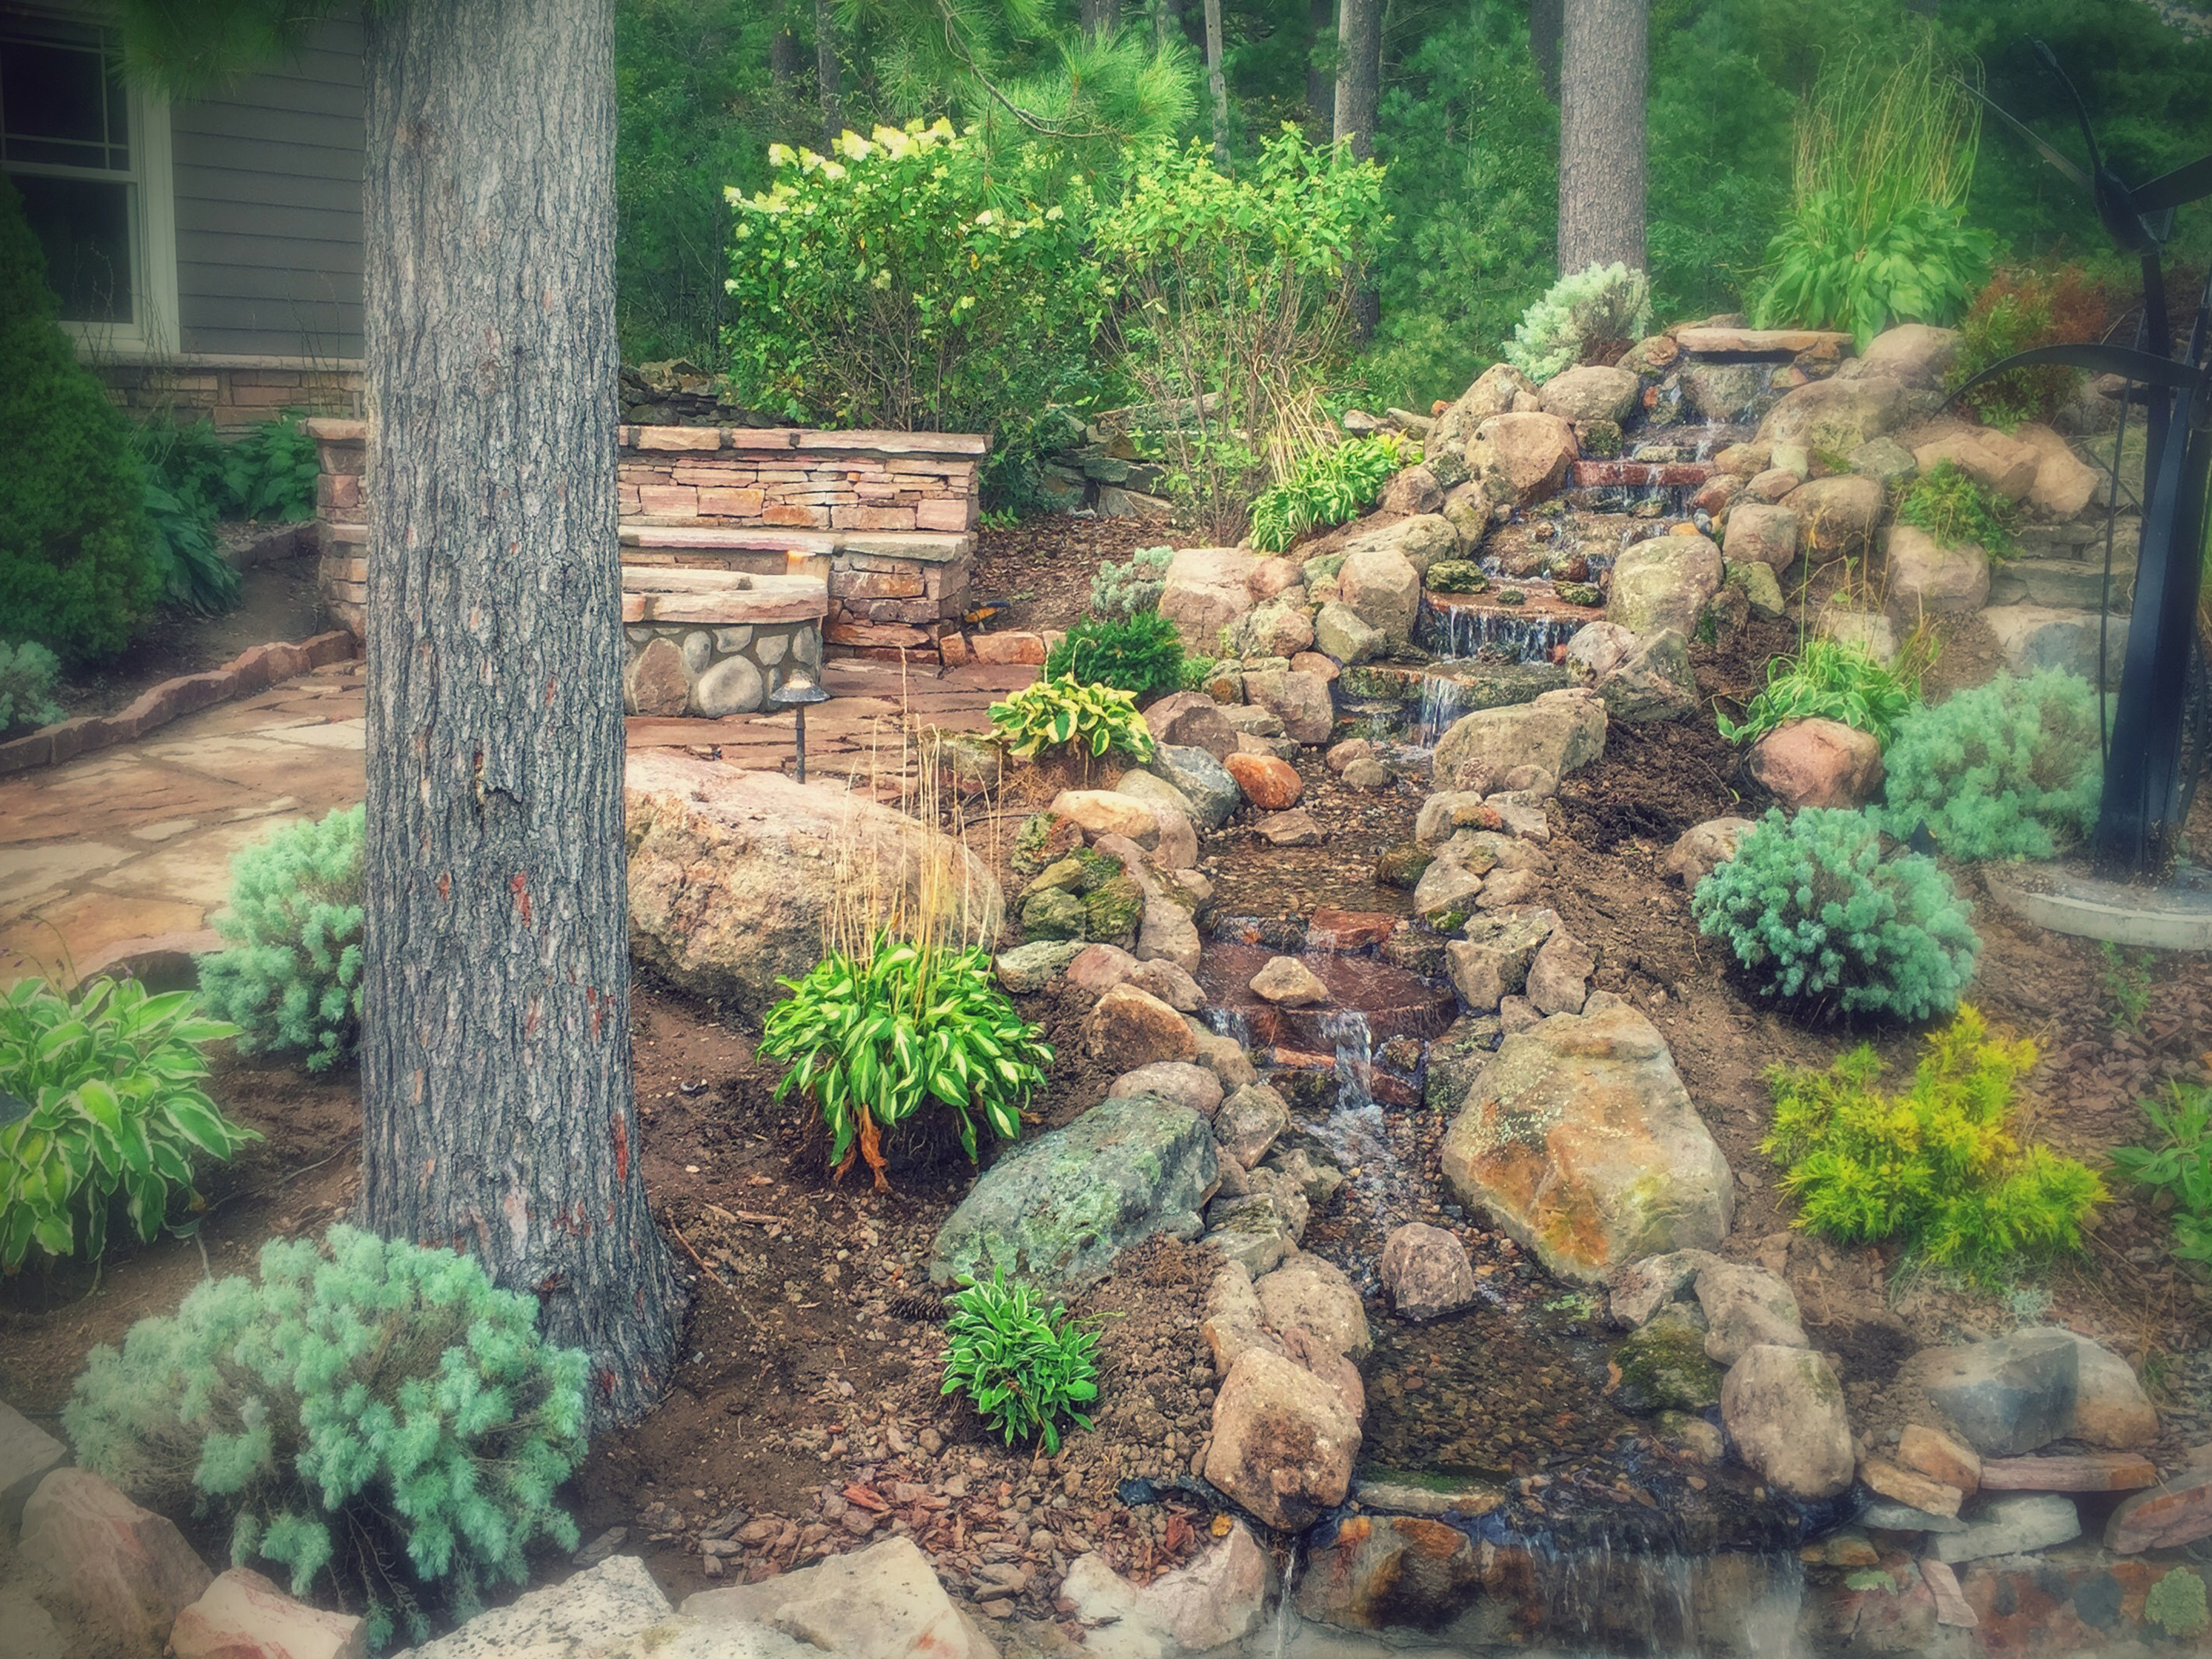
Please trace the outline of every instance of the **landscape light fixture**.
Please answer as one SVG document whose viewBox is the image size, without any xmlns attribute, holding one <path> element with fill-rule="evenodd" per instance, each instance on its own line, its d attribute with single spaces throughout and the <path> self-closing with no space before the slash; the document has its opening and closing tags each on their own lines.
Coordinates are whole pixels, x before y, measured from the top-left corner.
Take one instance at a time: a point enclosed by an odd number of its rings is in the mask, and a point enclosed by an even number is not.
<svg viewBox="0 0 2212 1659">
<path fill-rule="evenodd" d="M 795 717 L 796 781 L 803 784 L 806 780 L 806 707 L 829 701 L 830 695 L 823 689 L 816 675 L 804 665 L 794 664 L 785 674 L 780 684 L 769 695 L 771 703 L 793 708 Z"/>
</svg>

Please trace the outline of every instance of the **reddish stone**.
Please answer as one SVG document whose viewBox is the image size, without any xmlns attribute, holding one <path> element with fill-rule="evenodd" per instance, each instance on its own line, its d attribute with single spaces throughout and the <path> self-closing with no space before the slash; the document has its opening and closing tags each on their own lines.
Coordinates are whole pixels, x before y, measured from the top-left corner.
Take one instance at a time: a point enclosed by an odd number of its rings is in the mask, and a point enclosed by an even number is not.
<svg viewBox="0 0 2212 1659">
<path fill-rule="evenodd" d="M 1582 460 L 1572 465 L 1572 483 L 1584 489 L 1613 487 L 1646 488 L 1655 485 L 1668 487 L 1693 487 L 1705 484 L 1714 473 L 1711 464 L 1699 462 L 1657 463 L 1618 460 Z"/>
<path fill-rule="evenodd" d="M 308 1607 L 285 1594 L 261 1573 L 234 1567 L 218 1577 L 199 1600 L 179 1614 L 170 1637 L 170 1659 L 362 1659 L 366 1652 L 365 1625 L 361 1618 Z"/>
<path fill-rule="evenodd" d="M 99 745 L 95 739 L 105 741 L 109 728 L 102 717 L 78 717 L 44 728 L 40 735 L 47 739 L 51 746 L 51 760 L 55 763 L 65 762 Z"/>
<path fill-rule="evenodd" d="M 1316 910 L 1310 920 L 1307 939 L 1310 946 L 1340 951 L 1353 951 L 1379 945 L 1395 931 L 1398 918 L 1387 913 L 1359 912 L 1324 906 Z"/>
<path fill-rule="evenodd" d="M 1818 718 L 1787 722 L 1763 738 L 1753 746 L 1747 766 L 1752 778 L 1790 811 L 1808 806 L 1850 808 L 1863 805 L 1878 793 L 1883 776 L 1881 750 L 1875 738 L 1833 720 Z"/>
<path fill-rule="evenodd" d="M 2201 1450 L 2191 1468 L 2168 1480 L 2162 1487 L 2127 1498 L 2116 1509 L 2106 1525 L 2106 1547 L 2120 1554 L 2136 1554 L 2147 1550 L 2179 1547 L 2212 1536 L 2212 1464 Z"/>
<path fill-rule="evenodd" d="M 1947 1432 L 1922 1425 L 1911 1425 L 1902 1431 L 1897 1448 L 1897 1462 L 1970 1496 L 1981 1486 L 1982 1459 L 1971 1449 Z"/>
<path fill-rule="evenodd" d="M 1950 1565 L 1935 1559 L 1923 1559 L 1919 1564 L 1924 1580 L 1935 1598 L 1937 1623 L 1949 1626 L 1971 1629 L 1978 1627 L 1979 1620 L 1960 1589 L 1955 1572 Z"/>
<path fill-rule="evenodd" d="M 680 649 L 670 640 L 657 637 L 647 642 L 631 673 L 631 695 L 636 714 L 649 717 L 672 717 L 683 714 L 689 698 L 689 680 Z"/>
<path fill-rule="evenodd" d="M 977 521 L 979 509 L 973 496 L 956 499 L 927 499 L 918 502 L 913 510 L 915 526 L 918 530 L 960 532 L 973 530 Z"/>
<path fill-rule="evenodd" d="M 1981 1468 L 1981 1486 L 1985 1490 L 2046 1492 L 2109 1492 L 2137 1491 L 2157 1484 L 2157 1470 L 2148 1459 L 2133 1453 L 2084 1453 L 1984 1460 Z"/>
<path fill-rule="evenodd" d="M 50 727 L 0 744 L 0 775 L 50 763 L 52 758 Z"/>
<path fill-rule="evenodd" d="M 930 643 L 929 636 L 922 629 L 902 623 L 876 623 L 841 620 L 830 623 L 824 629 L 824 637 L 829 643 L 860 647 L 919 647 Z"/>
<path fill-rule="evenodd" d="M 988 665 L 1042 665 L 1046 659 L 1048 651 L 1043 638 L 1033 633 L 1016 632 L 999 634 L 979 634 L 969 642 L 975 661 Z"/>
<path fill-rule="evenodd" d="M 1301 652 L 1290 658 L 1291 672 L 1316 675 L 1327 681 L 1334 681 L 1340 677 L 1340 666 L 1334 659 L 1316 652 Z"/>
<path fill-rule="evenodd" d="M 949 667 L 963 666 L 974 659 L 972 649 L 965 635 L 956 631 L 948 631 L 939 640 L 939 649 L 944 663 Z"/>
<path fill-rule="evenodd" d="M 18 1554 L 27 1566 L 46 1576 L 58 1599 L 66 1602 L 86 1626 L 133 1651 L 159 1652 L 178 1614 L 204 1594 L 212 1577 L 172 1522 L 137 1506 L 106 1481 L 82 1469 L 62 1469 L 47 1475 L 25 1506 Z"/>
<path fill-rule="evenodd" d="M 248 695 L 266 688 L 272 681 L 271 646 L 263 645 L 247 648 L 225 665 L 223 670 L 233 680 L 233 696 Z"/>
<path fill-rule="evenodd" d="M 866 599 L 913 598 L 922 597 L 925 592 L 924 580 L 919 570 L 883 571 L 833 571 L 830 580 L 830 592 L 834 597 Z"/>
<path fill-rule="evenodd" d="M 1294 767 L 1273 754 L 1233 752 L 1223 763 L 1249 801 L 1266 811 L 1280 811 L 1295 805 L 1303 793 L 1303 784 Z"/>
<path fill-rule="evenodd" d="M 306 652 L 308 668 L 316 668 L 349 659 L 359 654 L 360 643 L 352 632 L 345 629 L 337 629 L 313 635 L 301 643 L 301 648 Z"/>
</svg>

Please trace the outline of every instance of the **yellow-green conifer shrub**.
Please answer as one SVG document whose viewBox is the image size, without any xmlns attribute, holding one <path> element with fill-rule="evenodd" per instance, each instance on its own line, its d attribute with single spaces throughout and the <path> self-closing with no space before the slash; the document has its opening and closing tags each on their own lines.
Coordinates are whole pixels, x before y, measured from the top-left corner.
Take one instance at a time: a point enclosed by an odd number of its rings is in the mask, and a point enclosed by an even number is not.
<svg viewBox="0 0 2212 1659">
<path fill-rule="evenodd" d="M 1961 1005 L 1953 1021 L 1929 1036 L 1911 1088 L 1893 1096 L 1878 1089 L 1882 1066 L 1871 1047 L 1862 1044 L 1823 1072 L 1776 1066 L 1767 1074 L 1776 1103 L 1775 1120 L 1761 1149 L 1787 1168 L 1782 1184 L 1800 1202 L 1799 1227 L 1848 1242 L 1900 1242 L 1918 1259 L 1986 1279 L 2018 1261 L 2081 1249 L 2081 1227 L 2108 1194 L 2095 1172 L 2039 1143 L 2021 1144 L 2013 1133 L 2016 1085 L 2039 1059 L 2033 1042 L 1996 1037 L 1972 1005 Z"/>
<path fill-rule="evenodd" d="M 173 1316 L 139 1321 L 120 1348 L 95 1349 L 63 1416 L 79 1462 L 159 1510 L 210 1514 L 228 1525 L 232 1563 L 265 1561 L 288 1570 L 292 1593 L 367 1611 L 373 1646 L 382 1647 L 402 1623 L 420 1641 L 433 1606 L 467 1618 L 489 1587 L 525 1581 L 529 1547 L 541 1538 L 573 1551 L 577 1529 L 554 1495 L 585 1456 L 586 1355 L 544 1340 L 532 1297 L 495 1288 L 474 1259 L 338 1225 L 322 1242 L 271 1240 L 262 1250 L 258 1283 L 240 1276 L 202 1283 Z"/>
</svg>

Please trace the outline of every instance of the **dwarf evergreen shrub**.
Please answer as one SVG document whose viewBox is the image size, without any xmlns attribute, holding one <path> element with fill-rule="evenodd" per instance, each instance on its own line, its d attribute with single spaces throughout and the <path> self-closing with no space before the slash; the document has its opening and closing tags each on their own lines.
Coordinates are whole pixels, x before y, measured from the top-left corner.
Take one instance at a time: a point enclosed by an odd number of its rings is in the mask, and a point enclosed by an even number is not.
<svg viewBox="0 0 2212 1659">
<path fill-rule="evenodd" d="M 175 1316 L 139 1321 L 118 1349 L 95 1348 L 62 1416 L 79 1462 L 157 1509 L 180 1514 L 186 1502 L 228 1525 L 232 1564 L 264 1560 L 287 1569 L 295 1595 L 338 1595 L 368 1613 L 372 1646 L 384 1646 L 399 1621 L 420 1641 L 432 1605 L 468 1617 L 488 1586 L 524 1581 L 529 1547 L 541 1538 L 573 1551 L 578 1531 L 554 1495 L 586 1453 L 586 1353 L 550 1346 L 538 1331 L 532 1298 L 494 1287 L 474 1259 L 338 1225 L 322 1242 L 272 1240 L 262 1249 L 258 1284 L 240 1276 L 204 1282 L 189 1292 Z"/>
<path fill-rule="evenodd" d="M 1126 618 L 1089 617 L 1073 625 L 1048 654 L 1044 670 L 1047 679 L 1068 678 L 1127 690 L 1142 702 L 1182 689 L 1186 654 L 1175 624 L 1154 611 L 1145 611 Z"/>
<path fill-rule="evenodd" d="M 1129 617 L 1154 609 L 1164 590 L 1165 570 L 1173 559 L 1174 549 L 1164 545 L 1137 550 L 1125 563 L 1102 562 L 1094 574 L 1091 592 L 1091 611 L 1096 617 L 1109 620 Z"/>
<path fill-rule="evenodd" d="M 234 858 L 230 905 L 213 917 L 213 925 L 231 947 L 201 959 L 199 980 L 211 1009 L 240 1028 L 240 1048 L 246 1052 L 298 1051 L 309 1072 L 321 1072 L 351 1056 L 358 1039 L 363 918 L 363 807 L 335 810 L 318 823 L 287 826 Z"/>
<path fill-rule="evenodd" d="M 1905 852 L 1884 859 L 1879 825 L 1869 812 L 1808 807 L 1789 819 L 1774 808 L 1742 838 L 1734 859 L 1716 867 L 1695 889 L 1692 908 L 1702 933 L 1724 939 L 1759 995 L 1812 1013 L 1868 1013 L 1916 1021 L 1953 1010 L 1974 968 L 1980 944 L 1968 922 L 1970 912 L 1933 860 Z"/>
<path fill-rule="evenodd" d="M 49 695 L 59 665 L 52 653 L 33 641 L 14 646 L 0 640 L 0 738 L 13 735 L 17 728 L 32 729 L 60 720 L 63 713 Z"/>
<path fill-rule="evenodd" d="M 1504 354 L 1508 361 L 1537 382 L 1546 381 L 1583 361 L 1589 353 L 1609 345 L 1625 349 L 1644 335 L 1650 321 L 1650 288 L 1645 275 L 1619 262 L 1608 265 L 1596 264 L 1562 277 L 1525 312 Z"/>
<path fill-rule="evenodd" d="M 2023 679 L 2002 673 L 1983 686 L 1958 692 L 1942 703 L 1913 708 L 1900 722 L 1885 757 L 1887 775 L 1884 822 L 1893 835 L 1903 837 L 1923 823 L 1945 854 L 1967 860 L 2050 858 L 2078 841 L 2095 820 L 2102 783 L 2096 692 L 2084 678 L 2055 668 Z"/>
<path fill-rule="evenodd" d="M 46 280 L 44 253 L 23 216 L 15 187 L 0 178 L 0 637 L 35 641 L 70 660 L 113 656 L 159 597 L 161 585 L 144 513 L 145 482 L 124 420 L 94 377 L 76 362 L 70 340 L 57 320 L 58 302 Z"/>
</svg>

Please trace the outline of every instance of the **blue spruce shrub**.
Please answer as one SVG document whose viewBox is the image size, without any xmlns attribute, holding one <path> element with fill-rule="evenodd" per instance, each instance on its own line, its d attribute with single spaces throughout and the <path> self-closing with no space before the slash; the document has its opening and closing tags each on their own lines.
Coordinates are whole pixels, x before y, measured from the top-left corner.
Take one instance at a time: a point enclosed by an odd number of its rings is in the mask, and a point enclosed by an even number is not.
<svg viewBox="0 0 2212 1659">
<path fill-rule="evenodd" d="M 141 1320 L 121 1347 L 94 1349 L 62 1419 L 80 1463 L 157 1508 L 180 1514 L 184 1503 L 228 1524 L 233 1565 L 261 1559 L 287 1569 L 294 1595 L 336 1596 L 368 1613 L 372 1645 L 383 1647 L 401 1620 L 422 1640 L 432 1603 L 465 1619 L 489 1585 L 524 1581 L 528 1548 L 539 1538 L 574 1551 L 578 1530 L 554 1498 L 586 1453 L 586 1353 L 551 1346 L 538 1334 L 533 1298 L 494 1287 L 474 1259 L 337 1225 L 323 1242 L 272 1240 L 262 1249 L 259 1283 L 238 1276 L 199 1284 L 173 1317 Z"/>
<path fill-rule="evenodd" d="M 1702 933 L 1724 939 L 1759 995 L 1808 1012 L 1881 1015 L 1914 1022 L 1952 1012 L 1973 971 L 1980 944 L 1969 924 L 1970 909 L 1932 859 L 1902 852 L 1884 859 L 1880 826 L 1869 812 L 1808 807 L 1789 819 L 1774 808 L 1741 840 L 1734 860 L 1717 866 L 1695 889 L 1692 908 Z"/>
<path fill-rule="evenodd" d="M 1923 823 L 1944 854 L 1963 860 L 2049 859 L 2078 841 L 2093 824 L 2099 807 L 2102 775 L 2096 692 L 2086 678 L 2053 668 L 2024 679 L 2002 673 L 1979 688 L 1961 690 L 1938 705 L 1917 707 L 1903 719 L 1886 754 L 1886 828 L 1901 838 Z"/>
<path fill-rule="evenodd" d="M 363 921 L 363 807 L 334 810 L 319 823 L 288 825 L 234 858 L 229 906 L 213 917 L 213 925 L 231 947 L 203 958 L 198 965 L 204 996 L 217 1017 L 240 1026 L 242 1051 L 300 1052 L 309 1072 L 323 1071 L 351 1056 L 357 1044 Z"/>
<path fill-rule="evenodd" d="M 63 714 L 50 695 L 58 670 L 58 661 L 53 653 L 33 641 L 13 645 L 0 640 L 0 739 L 13 735 L 18 728 L 33 729 L 61 720 Z"/>
</svg>

